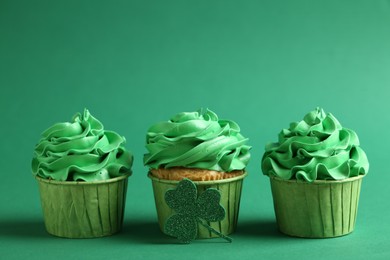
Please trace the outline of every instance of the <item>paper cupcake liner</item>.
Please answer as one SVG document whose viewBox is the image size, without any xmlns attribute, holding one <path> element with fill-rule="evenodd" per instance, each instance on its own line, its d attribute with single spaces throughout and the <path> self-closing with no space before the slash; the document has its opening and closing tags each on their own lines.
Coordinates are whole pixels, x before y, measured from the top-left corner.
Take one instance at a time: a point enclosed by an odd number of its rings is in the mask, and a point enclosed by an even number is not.
<svg viewBox="0 0 390 260">
<path fill-rule="evenodd" d="M 315 181 L 311 183 L 293 180 L 283 180 L 277 177 L 270 176 L 271 186 L 274 204 L 275 213 L 278 227 L 281 232 L 291 236 L 313 238 L 322 238 L 343 236 L 352 232 L 355 226 L 359 197 L 363 175 L 358 176 L 339 181 Z"/>
<path fill-rule="evenodd" d="M 47 232 L 55 236 L 71 238 L 87 238 L 108 236 L 118 232 L 122 228 L 127 188 L 127 184 L 129 175 L 103 181 L 93 182 L 64 182 L 44 179 L 36 177 L 39 184 L 41 202 L 43 211 L 45 225 Z"/>
<path fill-rule="evenodd" d="M 209 188 L 213 188 L 219 190 L 221 195 L 220 203 L 226 212 L 225 217 L 222 221 L 214 222 L 207 222 L 208 225 L 224 235 L 228 235 L 234 232 L 236 228 L 238 219 L 242 186 L 244 177 L 246 177 L 247 173 L 242 174 L 242 175 L 232 178 L 214 181 L 192 181 L 197 186 L 198 196 L 204 191 Z M 149 172 L 148 176 L 152 181 L 152 182 L 159 225 L 162 232 L 164 233 L 164 227 L 167 220 L 171 215 L 175 214 L 175 211 L 170 208 L 165 201 L 165 194 L 168 190 L 176 188 L 179 182 L 180 181 L 167 180 L 155 178 Z M 210 231 L 202 225 L 198 225 L 198 238 L 213 238 L 218 236 Z"/>
</svg>

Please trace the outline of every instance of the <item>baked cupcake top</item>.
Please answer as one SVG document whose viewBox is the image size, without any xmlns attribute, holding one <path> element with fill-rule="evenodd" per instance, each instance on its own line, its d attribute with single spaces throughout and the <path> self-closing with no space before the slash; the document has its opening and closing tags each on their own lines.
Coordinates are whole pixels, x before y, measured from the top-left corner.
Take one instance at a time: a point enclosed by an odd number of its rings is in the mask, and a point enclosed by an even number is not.
<svg viewBox="0 0 390 260">
<path fill-rule="evenodd" d="M 131 174 L 131 168 L 133 160 L 133 155 L 122 146 L 125 142 L 125 138 L 112 131 L 105 131 L 102 123 L 92 116 L 86 108 L 83 114 L 78 113 L 73 117 L 72 122 L 57 123 L 43 132 L 42 137 L 39 142 L 35 147 L 34 156 L 32 160 L 32 170 L 33 174 L 42 178 L 63 181 L 85 181 L 89 182 L 94 181 L 105 180 L 119 176 Z"/>
<path fill-rule="evenodd" d="M 243 170 L 246 166 L 250 158 L 250 146 L 246 145 L 248 139 L 241 136 L 239 126 L 233 121 L 219 119 L 215 113 L 207 109 L 201 109 L 195 112 L 186 112 L 180 113 L 174 116 L 168 121 L 157 123 L 153 125 L 148 129 L 146 139 L 146 148 L 149 152 L 144 155 L 144 164 L 148 166 L 152 169 L 180 167 L 213 170 L 223 172 L 230 172 L 236 170 Z"/>
<path fill-rule="evenodd" d="M 311 182 L 315 180 L 340 180 L 360 175 L 366 174 L 369 168 L 369 164 L 365 153 L 359 146 L 359 140 L 357 134 L 352 130 L 342 127 L 338 120 L 330 113 L 326 114 L 322 108 L 317 108 L 305 115 L 303 121 L 291 123 L 289 129 L 284 129 L 279 133 L 279 142 L 266 145 L 264 154 L 262 160 L 262 170 L 265 175 L 273 175 L 286 180 L 295 179 Z"/>
</svg>

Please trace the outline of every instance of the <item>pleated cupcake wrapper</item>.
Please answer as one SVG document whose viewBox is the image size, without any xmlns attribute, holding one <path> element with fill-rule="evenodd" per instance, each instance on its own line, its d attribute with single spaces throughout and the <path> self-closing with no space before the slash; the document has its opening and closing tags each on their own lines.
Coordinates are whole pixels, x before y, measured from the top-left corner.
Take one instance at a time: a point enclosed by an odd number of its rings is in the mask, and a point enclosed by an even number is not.
<svg viewBox="0 0 390 260">
<path fill-rule="evenodd" d="M 122 228 L 127 188 L 128 176 L 122 176 L 105 181 L 91 182 L 65 182 L 48 180 L 37 177 L 39 185 L 41 201 L 46 229 L 50 234 L 61 237 L 74 238 L 88 238 L 108 236 L 118 232 Z"/>
<path fill-rule="evenodd" d="M 316 181 L 309 183 L 301 181 L 291 180 L 286 181 L 276 177 L 270 176 L 270 179 L 276 217 L 279 230 L 284 233 L 291 236 L 313 238 L 322 238 L 343 236 L 350 233 L 354 230 L 356 219 L 362 179 L 363 175 L 339 181 Z"/>
<path fill-rule="evenodd" d="M 222 221 L 214 222 L 205 222 L 211 227 L 224 235 L 228 235 L 234 232 L 236 228 L 238 219 L 241 195 L 243 180 L 247 173 L 233 178 L 214 181 L 193 181 L 197 187 L 198 196 L 208 188 L 213 188 L 219 190 L 221 195 L 220 203 L 226 212 L 225 217 Z M 169 217 L 176 213 L 167 204 L 165 200 L 165 194 L 168 190 L 176 188 L 179 182 L 170 180 L 159 179 L 154 177 L 149 173 L 148 177 L 151 178 L 154 194 L 159 224 L 161 231 L 165 233 L 164 228 L 166 222 Z M 198 238 L 214 238 L 219 236 L 213 233 L 203 226 L 198 224 Z"/>
</svg>

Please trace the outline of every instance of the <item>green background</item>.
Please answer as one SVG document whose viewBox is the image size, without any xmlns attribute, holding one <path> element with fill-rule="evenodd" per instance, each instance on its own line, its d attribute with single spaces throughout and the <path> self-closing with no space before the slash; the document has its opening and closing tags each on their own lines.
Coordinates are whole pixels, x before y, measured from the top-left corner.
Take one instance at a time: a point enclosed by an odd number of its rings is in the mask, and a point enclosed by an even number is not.
<svg viewBox="0 0 390 260">
<path fill-rule="evenodd" d="M 390 176 L 386 167 L 389 157 L 390 142 L 387 136 L 390 125 L 389 113 L 390 77 L 390 1 L 383 0 L 317 1 L 149 1 L 34 1 L 0 0 L 0 91 L 1 125 L 0 240 L 0 259 L 18 258 L 41 259 L 45 257 L 99 259 L 110 257 L 127 259 L 156 258 L 164 259 L 185 258 L 266 259 L 330 258 L 381 259 L 390 257 L 389 193 Z M 178 245 L 175 240 L 161 234 L 158 228 L 151 184 L 142 162 L 146 129 L 154 122 L 166 120 L 178 112 L 195 110 L 206 106 L 223 118 L 235 120 L 252 146 L 252 158 L 248 168 L 249 176 L 245 179 L 238 230 L 233 236 L 234 242 L 230 244 L 218 239 L 196 241 L 189 245 Z M 276 228 L 269 182 L 261 173 L 260 160 L 266 143 L 277 139 L 277 134 L 291 122 L 299 120 L 317 105 L 334 114 L 344 126 L 355 130 L 370 161 L 370 173 L 364 178 L 355 233 L 334 239 L 306 239 L 290 238 L 279 233 Z M 34 147 L 42 131 L 56 122 L 69 121 L 76 112 L 87 107 L 107 128 L 126 136 L 128 148 L 135 154 L 133 174 L 129 181 L 124 228 L 121 234 L 99 239 L 73 240 L 53 237 L 45 233 L 37 184 L 31 174 L 30 164 Z"/>
</svg>

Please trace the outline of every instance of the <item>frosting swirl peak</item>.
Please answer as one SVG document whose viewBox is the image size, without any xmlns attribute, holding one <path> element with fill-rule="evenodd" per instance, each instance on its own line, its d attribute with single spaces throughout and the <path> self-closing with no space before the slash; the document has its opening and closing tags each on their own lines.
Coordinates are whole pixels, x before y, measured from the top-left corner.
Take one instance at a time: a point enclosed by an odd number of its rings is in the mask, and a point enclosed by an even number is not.
<svg viewBox="0 0 390 260">
<path fill-rule="evenodd" d="M 195 112 L 186 112 L 180 113 L 174 116 L 168 121 L 155 124 L 150 127 L 147 133 L 146 140 L 146 147 L 149 153 L 145 154 L 143 163 L 153 169 L 179 167 L 207 169 L 223 172 L 230 172 L 234 170 L 243 170 L 246 166 L 250 158 L 249 150 L 250 146 L 245 145 L 248 140 L 241 135 L 239 126 L 235 122 L 228 120 L 222 120 L 213 112 L 207 109 L 203 110 L 201 109 Z"/>
<path fill-rule="evenodd" d="M 131 168 L 134 156 L 121 145 L 125 143 L 125 138 L 112 131 L 105 131 L 102 123 L 92 116 L 86 108 L 83 114 L 77 113 L 73 118 L 72 122 L 57 123 L 43 132 L 41 140 L 35 147 L 34 156 L 32 160 L 32 173 L 42 178 L 63 181 L 95 181 L 104 180 L 128 174 L 131 174 Z"/>
<path fill-rule="evenodd" d="M 317 179 L 322 180 L 340 180 L 351 177 L 366 174 L 369 168 L 369 164 L 366 154 L 359 146 L 359 140 L 357 134 L 352 130 L 342 127 L 338 120 L 330 113 L 326 114 L 322 108 L 317 108 L 305 115 L 303 121 L 291 123 L 289 129 L 284 129 L 279 133 L 279 142 L 266 145 L 264 154 L 262 160 L 262 170 L 265 175 L 274 175 L 286 180 L 291 179 L 305 180 L 311 182 Z"/>
</svg>

